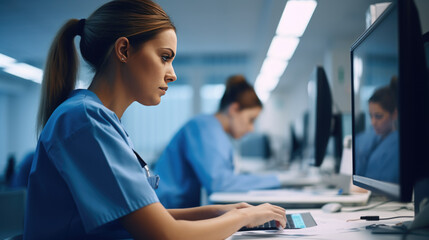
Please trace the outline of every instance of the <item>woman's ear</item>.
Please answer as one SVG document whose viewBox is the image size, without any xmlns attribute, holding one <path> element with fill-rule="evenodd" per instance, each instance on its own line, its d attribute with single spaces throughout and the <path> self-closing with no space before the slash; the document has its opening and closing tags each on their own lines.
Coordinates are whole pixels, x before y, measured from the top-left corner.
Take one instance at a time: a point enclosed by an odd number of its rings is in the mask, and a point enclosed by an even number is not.
<svg viewBox="0 0 429 240">
<path fill-rule="evenodd" d="M 239 103 L 235 102 L 231 103 L 228 107 L 228 113 L 230 116 L 234 116 L 235 115 L 240 111 L 240 107 Z"/>
<path fill-rule="evenodd" d="M 115 57 L 121 62 L 126 63 L 129 55 L 130 46 L 129 41 L 126 37 L 121 37 L 117 39 L 114 46 L 115 53 Z"/>
</svg>

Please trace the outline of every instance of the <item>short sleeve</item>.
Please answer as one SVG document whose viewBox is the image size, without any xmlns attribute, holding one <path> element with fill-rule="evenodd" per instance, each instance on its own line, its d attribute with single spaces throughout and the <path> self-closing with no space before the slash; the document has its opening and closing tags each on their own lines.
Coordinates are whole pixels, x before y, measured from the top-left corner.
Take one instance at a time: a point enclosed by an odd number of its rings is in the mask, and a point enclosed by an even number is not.
<svg viewBox="0 0 429 240">
<path fill-rule="evenodd" d="M 198 124 L 193 124 L 188 127 L 184 133 L 185 143 L 185 153 L 188 160 L 199 180 L 207 191 L 209 195 L 214 192 L 231 192 L 236 191 L 240 192 L 258 189 L 263 189 L 276 188 L 280 187 L 280 183 L 276 176 L 272 175 L 240 174 L 234 174 L 233 157 L 233 147 L 226 135 L 220 127 L 202 128 Z"/>
<path fill-rule="evenodd" d="M 55 159 L 55 164 L 70 190 L 83 223 L 85 229 L 88 233 L 96 228 L 113 221 L 145 206 L 159 201 L 154 191 L 148 182 L 145 174 L 131 148 L 113 125 L 107 125 L 87 124 L 63 140 L 55 143 L 49 150 L 49 155 Z"/>
</svg>

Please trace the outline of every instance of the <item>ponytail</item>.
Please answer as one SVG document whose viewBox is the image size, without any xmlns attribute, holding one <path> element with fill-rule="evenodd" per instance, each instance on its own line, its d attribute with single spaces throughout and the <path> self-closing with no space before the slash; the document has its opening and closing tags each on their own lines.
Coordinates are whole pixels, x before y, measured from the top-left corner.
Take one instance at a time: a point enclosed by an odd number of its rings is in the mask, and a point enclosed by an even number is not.
<svg viewBox="0 0 429 240">
<path fill-rule="evenodd" d="M 247 109 L 245 108 L 262 107 L 262 103 L 258 97 L 254 89 L 246 80 L 244 76 L 240 75 L 234 75 L 229 77 L 226 84 L 226 88 L 224 94 L 221 99 L 218 112 L 224 111 L 231 104 L 235 102 L 239 104 L 240 110 Z"/>
<path fill-rule="evenodd" d="M 53 112 L 68 96 L 75 87 L 78 67 L 78 61 L 76 49 L 74 45 L 74 37 L 81 34 L 81 22 L 76 19 L 71 19 L 60 29 L 52 43 L 48 54 L 42 83 L 41 97 L 37 122 L 37 129 L 39 133 L 42 130 Z"/>
</svg>

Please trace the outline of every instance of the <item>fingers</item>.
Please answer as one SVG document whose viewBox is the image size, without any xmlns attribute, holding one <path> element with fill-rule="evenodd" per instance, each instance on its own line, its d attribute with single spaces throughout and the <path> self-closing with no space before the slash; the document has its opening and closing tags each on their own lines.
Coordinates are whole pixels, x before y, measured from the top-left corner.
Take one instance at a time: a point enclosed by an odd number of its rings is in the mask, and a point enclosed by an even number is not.
<svg viewBox="0 0 429 240">
<path fill-rule="evenodd" d="M 239 202 L 241 203 L 237 203 L 236 206 L 237 209 L 244 208 L 252 207 L 253 206 L 245 202 Z"/>
<path fill-rule="evenodd" d="M 266 203 L 264 206 L 265 207 L 269 208 L 270 211 L 272 211 L 272 219 L 269 220 L 274 220 L 280 224 L 282 228 L 285 228 L 286 226 L 286 211 L 284 208 L 274 205 Z"/>
<path fill-rule="evenodd" d="M 250 213 L 251 218 L 249 218 L 249 223 L 245 226 L 250 227 L 257 226 L 265 223 L 269 221 L 274 220 L 280 224 L 283 229 L 286 225 L 286 220 L 285 209 L 278 206 L 273 205 L 267 203 L 245 209 L 242 209 Z"/>
</svg>

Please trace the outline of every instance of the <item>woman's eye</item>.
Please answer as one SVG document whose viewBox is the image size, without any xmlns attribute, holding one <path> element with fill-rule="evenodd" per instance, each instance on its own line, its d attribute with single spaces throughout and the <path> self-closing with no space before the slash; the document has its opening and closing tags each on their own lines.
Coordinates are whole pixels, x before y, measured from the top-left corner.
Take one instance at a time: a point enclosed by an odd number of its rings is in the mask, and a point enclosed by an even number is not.
<svg viewBox="0 0 429 240">
<path fill-rule="evenodd" d="M 375 118 L 379 120 L 383 118 L 383 115 L 375 115 Z"/>
<path fill-rule="evenodd" d="M 163 56 L 161 57 L 164 62 L 166 62 L 171 58 L 168 56 Z"/>
</svg>

